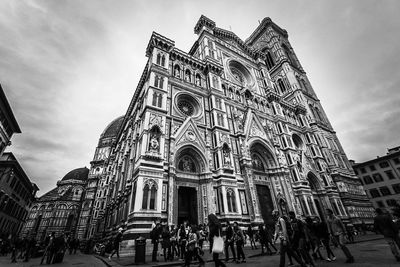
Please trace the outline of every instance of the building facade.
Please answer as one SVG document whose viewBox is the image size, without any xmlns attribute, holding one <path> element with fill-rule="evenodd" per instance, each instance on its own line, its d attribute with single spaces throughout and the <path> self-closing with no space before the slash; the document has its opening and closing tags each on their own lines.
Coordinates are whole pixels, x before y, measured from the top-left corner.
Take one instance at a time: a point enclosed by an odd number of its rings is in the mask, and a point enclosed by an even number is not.
<svg viewBox="0 0 400 267">
<path fill-rule="evenodd" d="M 388 149 L 387 154 L 361 163 L 356 163 L 352 161 L 354 171 L 360 179 L 367 194 L 375 208 L 382 208 L 390 212 L 394 205 L 400 204 L 400 147 Z"/>
<path fill-rule="evenodd" d="M 340 218 L 349 223 L 357 224 L 373 216 L 372 207 L 340 144 L 338 139 L 289 41 L 287 32 L 267 18 L 263 20 L 254 32 L 244 42 L 232 32 L 217 27 L 215 22 L 202 15 L 193 29 L 198 38 L 188 53 L 176 48 L 174 41 L 154 32 L 146 49 L 148 60 L 121 125 L 104 174 L 99 181 L 106 191 L 104 210 L 97 214 L 102 223 L 97 230 L 105 234 L 120 226 L 127 226 L 124 239 L 131 239 L 140 234 L 147 235 L 154 220 L 176 225 L 186 220 L 194 224 L 207 223 L 207 214 L 214 213 L 222 220 L 238 221 L 242 226 L 250 223 L 272 223 L 271 211 L 278 208 L 283 214 L 293 209 L 297 215 L 319 216 L 324 220 L 326 208 L 331 208 Z"/>
<path fill-rule="evenodd" d="M 0 157 L 0 234 L 18 234 L 20 231 L 27 218 L 28 211 L 35 199 L 36 192 L 39 190 L 36 184 L 32 183 L 13 154 L 9 152 L 4 152 Z"/>
<path fill-rule="evenodd" d="M 13 154 L 9 152 L 4 152 L 7 146 L 11 145 L 11 139 L 14 133 L 21 133 L 21 131 L 10 106 L 2 87 L 0 86 L 0 234 L 15 234 L 19 233 L 27 215 L 29 207 L 34 200 L 36 193 L 38 189 L 36 185 L 32 183 Z"/>
<path fill-rule="evenodd" d="M 48 234 L 55 232 L 56 236 L 67 233 L 74 237 L 76 237 L 78 220 L 82 204 L 82 201 L 88 177 L 89 169 L 85 167 L 73 170 L 66 174 L 61 180 L 57 182 L 57 187 L 51 190 L 36 200 L 30 209 L 26 223 L 25 223 L 20 235 L 23 237 L 28 236 L 43 241 Z"/>
<path fill-rule="evenodd" d="M 102 237 L 102 232 L 98 231 L 102 228 L 102 220 L 98 220 L 103 214 L 107 200 L 108 190 L 107 181 L 104 183 L 109 158 L 119 130 L 123 120 L 123 115 L 110 123 L 106 128 L 101 135 L 92 160 L 87 181 L 85 194 L 82 203 L 82 209 L 79 220 L 77 237 L 80 239 L 98 238 Z"/>
</svg>

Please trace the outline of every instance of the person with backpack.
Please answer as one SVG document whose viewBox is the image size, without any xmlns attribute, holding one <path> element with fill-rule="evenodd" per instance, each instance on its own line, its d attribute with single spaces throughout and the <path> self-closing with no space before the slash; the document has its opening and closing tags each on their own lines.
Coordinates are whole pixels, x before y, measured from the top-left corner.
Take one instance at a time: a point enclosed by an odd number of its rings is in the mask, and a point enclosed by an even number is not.
<svg viewBox="0 0 400 267">
<path fill-rule="evenodd" d="M 316 266 L 315 265 L 309 253 L 307 247 L 307 243 L 309 243 L 310 238 L 309 238 L 306 227 L 305 223 L 301 220 L 297 219 L 295 213 L 292 211 L 289 212 L 290 221 L 293 231 L 291 239 L 292 245 L 292 249 L 296 251 L 298 251 L 298 253 L 303 259 L 306 263 L 312 266 Z"/>
<path fill-rule="evenodd" d="M 327 223 L 330 234 L 335 241 L 340 247 L 347 258 L 346 263 L 354 263 L 354 258 L 345 244 L 345 240 L 344 242 L 345 237 L 346 229 L 343 223 L 338 217 L 334 215 L 332 210 L 331 209 L 327 209 Z"/>
<path fill-rule="evenodd" d="M 302 260 L 292 249 L 291 247 L 291 243 L 290 236 L 291 236 L 293 231 L 291 227 L 290 222 L 285 221 L 285 219 L 279 215 L 279 211 L 275 209 L 272 213 L 273 218 L 275 222 L 275 228 L 274 241 L 278 240 L 279 238 L 280 244 L 280 267 L 285 267 L 285 263 L 286 253 L 291 257 L 295 259 L 302 267 L 306 267 L 305 263 Z"/>
<path fill-rule="evenodd" d="M 179 229 L 178 232 L 178 242 L 180 250 L 180 258 L 183 260 L 186 254 L 187 235 L 186 231 L 185 226 L 186 225 L 182 224 Z"/>
<path fill-rule="evenodd" d="M 230 247 L 233 257 L 233 262 L 236 262 L 236 255 L 234 245 L 234 232 L 232 226 L 231 226 L 229 221 L 227 221 L 226 233 L 225 246 L 225 261 L 228 262 L 229 262 L 229 249 Z"/>
</svg>

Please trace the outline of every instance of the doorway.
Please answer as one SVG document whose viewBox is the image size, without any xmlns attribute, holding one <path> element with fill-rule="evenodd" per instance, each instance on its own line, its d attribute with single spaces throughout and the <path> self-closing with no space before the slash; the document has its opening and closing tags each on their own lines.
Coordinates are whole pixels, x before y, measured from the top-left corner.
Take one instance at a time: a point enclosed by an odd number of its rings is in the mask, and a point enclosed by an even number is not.
<svg viewBox="0 0 400 267">
<path fill-rule="evenodd" d="M 178 190 L 178 224 L 183 224 L 184 221 L 188 221 L 189 224 L 193 224 L 197 225 L 198 223 L 197 204 L 197 190 L 193 187 L 179 187 Z"/>
<path fill-rule="evenodd" d="M 272 212 L 274 209 L 273 202 L 271 194 L 271 192 L 268 186 L 262 185 L 256 185 L 257 193 L 259 201 L 259 205 L 261 212 L 262 217 L 266 225 L 273 225 L 274 223 L 272 216 Z"/>
</svg>

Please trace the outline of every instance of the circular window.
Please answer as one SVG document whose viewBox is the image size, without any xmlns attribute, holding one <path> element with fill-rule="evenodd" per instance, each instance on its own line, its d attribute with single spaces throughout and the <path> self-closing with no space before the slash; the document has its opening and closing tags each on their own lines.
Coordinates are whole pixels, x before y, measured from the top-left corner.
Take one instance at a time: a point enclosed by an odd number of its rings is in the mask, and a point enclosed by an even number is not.
<svg viewBox="0 0 400 267">
<path fill-rule="evenodd" d="M 197 100 L 193 97 L 187 94 L 181 94 L 177 96 L 176 101 L 176 105 L 179 111 L 186 116 L 196 116 L 199 114 L 200 110 L 200 106 Z"/>
<path fill-rule="evenodd" d="M 229 70 L 234 79 L 238 82 L 243 86 L 248 86 L 252 87 L 254 84 L 254 80 L 249 70 L 241 63 L 235 60 L 230 60 L 228 64 Z"/>
</svg>

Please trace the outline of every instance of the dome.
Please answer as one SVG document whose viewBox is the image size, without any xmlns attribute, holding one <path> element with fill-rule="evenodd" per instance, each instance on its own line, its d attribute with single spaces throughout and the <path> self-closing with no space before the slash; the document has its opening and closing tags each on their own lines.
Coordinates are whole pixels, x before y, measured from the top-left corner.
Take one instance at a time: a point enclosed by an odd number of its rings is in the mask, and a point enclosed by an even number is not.
<svg viewBox="0 0 400 267">
<path fill-rule="evenodd" d="M 65 175 L 62 179 L 62 181 L 71 180 L 79 180 L 83 181 L 87 180 L 88 175 L 89 171 L 89 169 L 85 167 L 81 168 L 78 168 L 71 171 Z"/>
<path fill-rule="evenodd" d="M 120 116 L 114 120 L 106 127 L 101 136 L 101 138 L 117 137 L 116 136 L 121 126 L 124 118 L 124 116 Z"/>
</svg>

